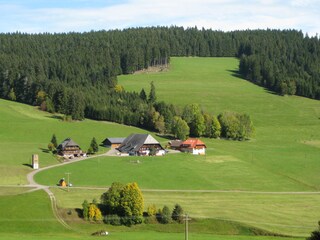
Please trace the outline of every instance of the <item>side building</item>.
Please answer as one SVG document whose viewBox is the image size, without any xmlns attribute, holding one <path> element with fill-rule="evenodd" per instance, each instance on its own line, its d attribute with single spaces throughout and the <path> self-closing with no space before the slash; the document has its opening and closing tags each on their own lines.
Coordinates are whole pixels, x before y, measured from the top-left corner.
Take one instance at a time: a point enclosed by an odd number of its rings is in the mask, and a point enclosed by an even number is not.
<svg viewBox="0 0 320 240">
<path fill-rule="evenodd" d="M 165 151 L 161 144 L 149 134 L 133 134 L 129 136 L 123 141 L 123 142 L 117 149 L 121 154 L 125 154 L 137 156 L 146 156 L 150 155 L 163 156 L 165 153 Z"/>
<path fill-rule="evenodd" d="M 105 147 L 116 148 L 120 146 L 122 144 L 125 139 L 126 138 L 106 138 L 102 143 L 103 146 Z"/>
</svg>

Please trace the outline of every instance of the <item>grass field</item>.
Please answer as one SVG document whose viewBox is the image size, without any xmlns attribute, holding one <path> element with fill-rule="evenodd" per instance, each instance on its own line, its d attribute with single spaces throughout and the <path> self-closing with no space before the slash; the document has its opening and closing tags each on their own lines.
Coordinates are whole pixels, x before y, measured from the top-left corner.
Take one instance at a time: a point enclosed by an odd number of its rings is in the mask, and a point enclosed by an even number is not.
<svg viewBox="0 0 320 240">
<path fill-rule="evenodd" d="M 258 86 L 237 77 L 233 75 L 238 67 L 238 60 L 233 58 L 171 58 L 170 71 L 162 73 L 129 75 L 119 77 L 119 82 L 128 91 L 139 91 L 143 86 L 149 91 L 150 81 L 154 82 L 158 99 L 173 103 L 182 106 L 188 103 L 199 103 L 204 110 L 216 114 L 228 110 L 248 113 L 253 120 L 256 130 L 255 138 L 251 141 L 242 143 L 222 141 L 210 141 L 209 146 L 214 148 L 215 154 L 229 155 L 272 173 L 277 174 L 292 180 L 299 184 L 303 185 L 307 188 L 320 189 L 319 173 L 320 167 L 319 161 L 320 151 L 316 144 L 304 144 L 303 142 L 317 143 L 320 139 L 320 101 L 293 96 L 282 97 L 269 92 Z M 283 185 L 279 182 L 279 188 Z M 254 182 L 260 184 L 264 183 Z"/>
<path fill-rule="evenodd" d="M 226 110 L 230 110 L 248 113 L 252 117 L 256 130 L 255 136 L 249 141 L 244 142 L 209 139 L 203 139 L 208 147 L 206 157 L 183 154 L 174 154 L 163 157 L 151 157 L 139 158 L 140 164 L 131 162 L 137 158 L 101 157 L 44 171 L 36 175 L 36 181 L 45 184 L 54 185 L 67 172 L 71 172 L 71 182 L 76 186 L 109 186 L 113 181 L 129 182 L 136 181 L 141 188 L 148 189 L 238 190 L 279 192 L 275 194 L 227 193 L 144 192 L 146 204 L 153 203 L 160 207 L 165 204 L 172 207 L 177 201 L 195 217 L 212 220 L 227 219 L 279 233 L 298 236 L 307 236 L 315 228 L 320 216 L 319 211 L 320 194 L 281 194 L 282 191 L 297 192 L 320 191 L 319 163 L 320 149 L 320 102 L 295 96 L 285 97 L 278 96 L 235 76 L 233 71 L 237 69 L 238 61 L 232 58 L 173 58 L 169 72 L 120 76 L 119 81 L 128 91 L 139 91 L 143 87 L 149 92 L 149 82 L 154 81 L 158 99 L 177 104 L 181 106 L 188 103 L 199 103 L 204 110 L 217 114 Z M 65 137 L 71 137 L 86 151 L 93 136 L 100 142 L 107 137 L 124 137 L 132 133 L 147 132 L 137 128 L 110 123 L 87 120 L 80 122 L 67 123 L 62 121 L 57 117 L 22 104 L 0 100 L 0 185 L 9 185 L 16 186 L 27 183 L 26 174 L 32 170 L 29 165 L 32 153 L 40 154 L 40 167 L 59 163 L 57 159 L 45 151 L 53 133 L 55 133 L 60 143 Z M 2 212 L 6 209 L 10 209 L 9 202 L 19 205 L 22 199 L 29 199 L 30 211 L 18 208 L 9 216 L 4 215 L 0 229 L 0 239 L 15 239 L 23 235 L 25 239 L 31 238 L 46 239 L 87 239 L 80 231 L 84 226 L 74 225 L 77 231 L 73 232 L 66 231 L 52 219 L 53 215 L 48 209 L 49 203 L 48 197 L 42 192 L 22 194 L 26 189 L 0 187 L 0 208 Z M 59 206 L 69 208 L 79 207 L 84 199 L 90 200 L 101 194 L 98 190 L 84 190 L 72 189 L 70 193 L 54 188 Z M 123 231 L 115 232 L 109 237 L 113 239 L 183 239 L 183 233 L 165 233 L 152 229 L 140 229 L 136 231 Z M 37 214 L 43 206 L 46 210 L 42 214 L 53 223 L 48 233 L 29 231 L 31 224 L 22 224 L 20 220 L 32 210 Z M 191 237 L 195 239 L 279 239 L 270 237 L 228 236 L 215 236 L 211 233 L 194 235 L 191 230 Z M 98 227 L 84 224 L 87 234 Z M 157 137 L 164 145 L 168 140 Z M 38 206 L 31 203 L 39 200 L 41 204 Z M 45 230 L 46 221 L 41 225 Z M 38 214 L 35 219 L 41 218 Z"/>
<path fill-rule="evenodd" d="M 114 123 L 99 122 L 88 120 L 70 123 L 61 121 L 53 115 L 40 111 L 33 107 L 26 105 L 4 100 L 0 100 L 0 107 L 1 111 L 0 118 L 0 150 L 1 154 L 0 159 L 0 185 L 14 185 L 27 183 L 26 174 L 32 170 L 29 166 L 31 160 L 32 154 L 38 154 L 40 161 L 40 167 L 46 166 L 59 163 L 55 157 L 51 154 L 46 152 L 48 143 L 51 139 L 53 133 L 55 133 L 58 139 L 58 142 L 62 142 L 65 138 L 70 137 L 80 145 L 83 150 L 87 150 L 93 137 L 99 142 L 103 141 L 106 137 L 115 136 L 124 137 L 133 132 L 146 132 L 140 129 L 132 127 L 119 125 Z"/>
<path fill-rule="evenodd" d="M 102 224 L 85 224 L 79 219 L 71 224 L 72 230 L 66 230 L 58 223 L 53 215 L 47 194 L 42 191 L 11 196 L 4 196 L 0 197 L 1 214 L 0 217 L 0 239 L 8 240 L 13 239 L 52 239 L 50 240 L 80 239 L 84 240 L 93 238 L 89 235 L 95 231 L 106 230 L 110 232 L 108 238 L 116 240 L 133 239 L 181 239 L 184 235 L 184 226 L 176 224 L 167 226 L 163 225 L 147 225 L 143 224 L 135 227 L 114 227 Z M 190 222 L 190 238 L 203 240 L 210 239 L 227 239 L 234 240 L 241 239 L 264 240 L 262 239 L 278 240 L 282 238 L 276 237 L 269 237 L 241 236 L 237 234 L 250 234 L 247 228 L 237 224 L 223 221 L 213 221 L 207 222 L 205 220 L 201 222 Z M 229 236 L 223 235 L 228 233 L 235 236 Z M 202 233 L 197 233 L 200 229 Z M 222 236 L 213 236 L 213 234 Z"/>
<path fill-rule="evenodd" d="M 320 194 L 284 194 L 254 193 L 224 192 L 203 192 L 199 193 L 193 192 L 155 192 L 143 191 L 146 207 L 154 203 L 159 208 L 167 204 L 172 210 L 176 203 L 181 204 L 191 217 L 202 219 L 227 220 L 238 222 L 277 233 L 281 233 L 287 235 L 304 236 L 316 228 L 316 224 L 319 218 L 320 207 L 318 203 L 320 202 Z M 73 189 L 68 193 L 62 189 L 56 188 L 52 190 L 57 198 L 60 206 L 67 209 L 80 208 L 84 199 L 91 201 L 95 198 L 100 200 L 100 196 L 107 190 Z"/>
</svg>

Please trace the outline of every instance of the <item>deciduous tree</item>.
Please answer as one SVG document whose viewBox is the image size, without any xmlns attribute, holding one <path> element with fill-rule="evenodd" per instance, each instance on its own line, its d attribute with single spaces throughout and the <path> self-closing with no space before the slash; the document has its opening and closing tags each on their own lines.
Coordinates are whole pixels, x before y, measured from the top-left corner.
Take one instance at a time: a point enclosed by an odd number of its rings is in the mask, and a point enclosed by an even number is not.
<svg viewBox="0 0 320 240">
<path fill-rule="evenodd" d="M 89 219 L 89 204 L 87 200 L 84 200 L 83 204 L 82 202 L 83 213 L 82 211 L 84 219 L 87 220 Z"/>
<path fill-rule="evenodd" d="M 120 208 L 121 192 L 124 186 L 122 183 L 117 182 L 113 182 L 111 186 L 108 190 L 108 191 L 102 194 L 101 199 L 102 204 L 104 204 L 106 208 L 108 214 L 119 214 L 120 212 Z"/>
<path fill-rule="evenodd" d="M 124 217 L 124 224 L 127 225 L 138 224 L 142 222 L 143 211 L 144 205 L 144 201 L 142 193 L 140 189 L 137 184 L 138 183 L 133 182 L 135 183 L 129 183 L 122 189 L 121 194 L 120 202 L 121 216 Z"/>
<path fill-rule="evenodd" d="M 174 136 L 179 139 L 184 140 L 186 139 L 189 134 L 189 132 L 190 130 L 188 125 L 181 117 L 175 116 L 173 120 L 172 126 L 172 130 L 171 131 Z"/>
</svg>

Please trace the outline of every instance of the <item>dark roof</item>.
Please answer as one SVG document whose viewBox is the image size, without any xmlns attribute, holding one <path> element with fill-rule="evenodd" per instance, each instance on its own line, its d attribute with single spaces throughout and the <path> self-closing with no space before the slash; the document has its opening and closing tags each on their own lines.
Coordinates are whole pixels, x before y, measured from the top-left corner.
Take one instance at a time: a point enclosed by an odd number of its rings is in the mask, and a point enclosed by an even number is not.
<svg viewBox="0 0 320 240">
<path fill-rule="evenodd" d="M 64 140 L 57 148 L 57 149 L 61 149 L 62 150 L 66 148 L 66 147 L 70 147 L 73 146 L 78 147 L 80 148 L 78 144 L 74 142 L 71 138 L 68 138 Z"/>
<path fill-rule="evenodd" d="M 183 141 L 181 140 L 173 140 L 169 142 L 170 146 L 173 147 L 180 147 L 181 146 Z"/>
<path fill-rule="evenodd" d="M 109 144 L 120 144 L 126 139 L 124 138 L 106 138 L 102 143 L 106 145 Z"/>
<path fill-rule="evenodd" d="M 147 144 L 153 145 L 157 144 L 158 145 L 162 148 L 159 142 L 150 135 L 148 134 L 130 134 L 132 135 L 128 136 L 118 148 L 119 151 L 122 152 L 136 152 L 144 145 L 149 145 Z"/>
</svg>

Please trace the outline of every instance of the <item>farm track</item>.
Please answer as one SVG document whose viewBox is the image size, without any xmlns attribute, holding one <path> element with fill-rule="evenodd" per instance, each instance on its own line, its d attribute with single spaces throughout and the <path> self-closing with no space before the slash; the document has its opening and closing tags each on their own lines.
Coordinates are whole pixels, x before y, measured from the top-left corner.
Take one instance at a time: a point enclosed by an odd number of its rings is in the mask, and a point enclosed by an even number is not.
<svg viewBox="0 0 320 240">
<path fill-rule="evenodd" d="M 38 169 L 27 174 L 27 179 L 29 183 L 28 185 L 20 186 L 23 187 L 29 187 L 33 188 L 25 192 L 31 192 L 39 190 L 44 190 L 48 195 L 50 199 L 52 209 L 55 217 L 59 223 L 69 230 L 72 230 L 71 226 L 69 226 L 59 214 L 56 199 L 54 195 L 50 190 L 50 186 L 47 186 L 36 183 L 34 179 L 34 175 L 42 171 L 56 167 L 57 167 L 77 162 L 89 159 L 107 155 L 107 152 L 106 154 L 102 154 L 89 157 L 81 158 L 70 161 L 57 164 Z"/>
</svg>

